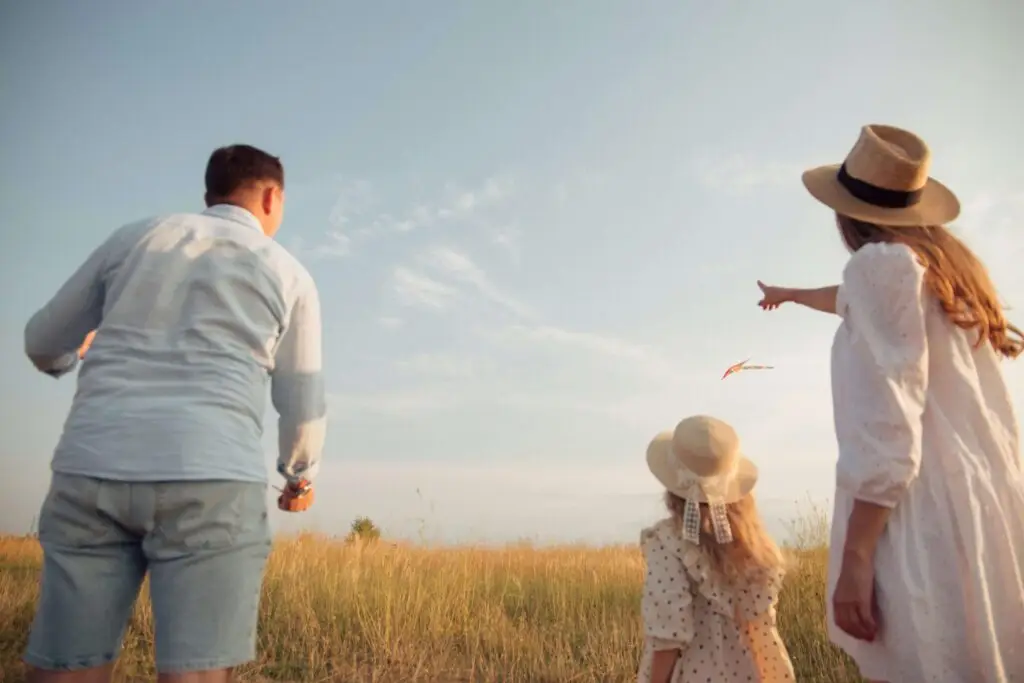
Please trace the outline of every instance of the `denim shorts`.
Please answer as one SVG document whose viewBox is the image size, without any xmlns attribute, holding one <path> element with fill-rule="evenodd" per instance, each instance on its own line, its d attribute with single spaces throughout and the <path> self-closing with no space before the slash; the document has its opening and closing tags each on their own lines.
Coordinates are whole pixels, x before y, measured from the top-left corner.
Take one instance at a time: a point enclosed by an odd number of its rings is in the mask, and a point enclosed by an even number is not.
<svg viewBox="0 0 1024 683">
<path fill-rule="evenodd" d="M 75 670 L 105 665 L 116 658 L 141 584 L 148 571 L 155 632 L 155 659 L 158 672 L 173 673 L 229 668 L 254 660 L 260 591 L 271 540 L 268 521 L 265 484 L 225 481 L 123 482 L 55 473 L 40 515 L 39 536 L 44 555 L 40 596 L 25 656 L 27 664 L 45 670 Z"/>
</svg>

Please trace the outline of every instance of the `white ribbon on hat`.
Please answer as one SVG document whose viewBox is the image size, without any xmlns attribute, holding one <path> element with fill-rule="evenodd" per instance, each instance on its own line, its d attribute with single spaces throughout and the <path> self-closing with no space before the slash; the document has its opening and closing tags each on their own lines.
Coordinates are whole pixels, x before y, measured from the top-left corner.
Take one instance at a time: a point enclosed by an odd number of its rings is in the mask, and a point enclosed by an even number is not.
<svg viewBox="0 0 1024 683">
<path fill-rule="evenodd" d="M 720 544 L 725 544 L 734 541 L 724 499 L 717 491 L 711 492 L 702 478 L 677 463 L 670 449 L 667 453 L 667 459 L 676 472 L 676 489 L 684 494 L 685 503 L 683 521 L 683 539 L 699 546 L 701 524 L 700 505 L 699 498 L 703 495 L 707 500 L 716 542 Z M 730 473 L 724 473 L 718 476 L 727 478 Z"/>
</svg>

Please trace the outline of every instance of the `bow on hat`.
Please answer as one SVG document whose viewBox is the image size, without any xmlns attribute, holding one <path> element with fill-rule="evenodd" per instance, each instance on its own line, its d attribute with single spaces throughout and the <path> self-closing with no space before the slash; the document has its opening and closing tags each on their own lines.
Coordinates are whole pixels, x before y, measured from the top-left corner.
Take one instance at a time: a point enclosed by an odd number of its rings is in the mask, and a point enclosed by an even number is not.
<svg viewBox="0 0 1024 683">
<path fill-rule="evenodd" d="M 676 470 L 676 490 L 687 492 L 682 497 L 685 501 L 683 520 L 683 539 L 699 546 L 701 525 L 700 502 L 704 498 L 708 505 L 713 530 L 717 544 L 725 544 L 733 541 L 733 536 L 727 513 L 725 499 L 708 490 L 716 487 L 706 485 L 701 478 L 688 470 L 679 466 L 672 454 L 668 451 L 669 466 Z"/>
</svg>

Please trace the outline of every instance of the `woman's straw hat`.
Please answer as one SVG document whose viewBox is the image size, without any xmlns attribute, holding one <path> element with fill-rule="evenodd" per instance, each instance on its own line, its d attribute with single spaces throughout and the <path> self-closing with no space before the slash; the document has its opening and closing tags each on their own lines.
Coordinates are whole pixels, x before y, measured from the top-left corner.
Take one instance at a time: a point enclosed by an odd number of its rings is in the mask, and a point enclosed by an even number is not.
<svg viewBox="0 0 1024 683">
<path fill-rule="evenodd" d="M 892 227 L 944 225 L 955 219 L 960 214 L 960 204 L 955 194 L 942 184 L 929 176 L 931 153 L 925 142 L 915 134 L 893 126 L 873 124 L 862 127 L 859 138 L 843 163 L 819 167 L 803 172 L 803 183 L 815 198 L 838 213 L 859 220 Z"/>
<path fill-rule="evenodd" d="M 652 473 L 668 491 L 689 501 L 708 503 L 731 503 L 739 501 L 752 491 L 758 477 L 758 470 L 755 464 L 742 455 L 738 435 L 730 425 L 714 417 L 699 415 L 683 419 L 674 430 L 661 433 L 652 440 L 647 450 L 647 463 Z"/>
</svg>

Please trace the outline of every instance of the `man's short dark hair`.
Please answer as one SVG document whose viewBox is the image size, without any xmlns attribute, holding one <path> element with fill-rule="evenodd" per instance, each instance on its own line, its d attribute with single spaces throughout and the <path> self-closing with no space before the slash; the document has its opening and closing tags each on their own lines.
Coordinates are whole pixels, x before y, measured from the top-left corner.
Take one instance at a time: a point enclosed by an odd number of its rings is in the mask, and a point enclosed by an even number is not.
<svg viewBox="0 0 1024 683">
<path fill-rule="evenodd" d="M 230 196 L 240 187 L 247 183 L 263 181 L 272 181 L 284 189 L 284 170 L 280 159 L 252 146 L 243 144 L 236 144 L 216 149 L 210 156 L 205 173 L 205 184 L 207 200 L 222 199 Z"/>
</svg>

